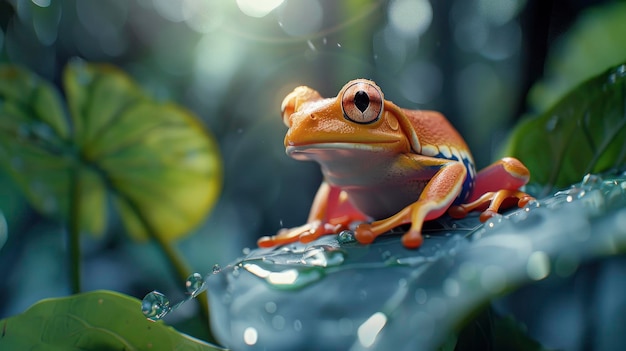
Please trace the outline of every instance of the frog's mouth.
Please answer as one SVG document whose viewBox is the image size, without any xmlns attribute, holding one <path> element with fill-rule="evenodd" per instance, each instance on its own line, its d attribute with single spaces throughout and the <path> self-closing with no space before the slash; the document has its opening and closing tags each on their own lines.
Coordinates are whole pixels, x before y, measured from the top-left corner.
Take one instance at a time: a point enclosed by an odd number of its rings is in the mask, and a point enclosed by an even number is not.
<svg viewBox="0 0 626 351">
<path fill-rule="evenodd" d="M 290 145 L 286 147 L 286 154 L 296 159 L 319 159 L 345 157 L 371 156 L 372 153 L 387 153 L 394 149 L 388 145 L 399 143 L 396 141 L 389 141 L 391 142 L 366 143 L 332 142 L 297 145 Z"/>
</svg>

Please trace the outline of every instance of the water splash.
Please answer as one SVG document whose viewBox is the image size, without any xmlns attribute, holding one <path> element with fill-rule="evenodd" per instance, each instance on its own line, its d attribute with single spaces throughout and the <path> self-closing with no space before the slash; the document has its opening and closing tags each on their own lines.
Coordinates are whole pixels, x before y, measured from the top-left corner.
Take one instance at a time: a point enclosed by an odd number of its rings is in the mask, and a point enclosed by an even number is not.
<svg viewBox="0 0 626 351">
<path fill-rule="evenodd" d="M 248 257 L 240 261 L 237 266 L 241 267 L 250 273 L 264 280 L 274 288 L 291 290 L 300 288 L 317 281 L 324 277 L 326 268 L 341 266 L 345 259 L 345 255 L 343 251 L 335 245 L 322 244 L 311 246 L 306 246 L 296 245 L 283 247 L 275 251 L 269 253 L 265 252 L 262 256 L 254 256 Z M 324 240 L 332 240 L 332 237 Z"/>
<path fill-rule="evenodd" d="M 153 291 L 147 294 L 143 299 L 141 305 L 142 312 L 149 320 L 154 321 L 161 320 L 169 313 L 177 309 L 186 302 L 196 297 L 201 293 L 206 290 L 206 281 L 209 277 L 209 275 L 203 276 L 199 273 L 193 273 L 185 280 L 186 293 L 186 297 L 177 303 L 172 305 L 168 297 L 159 291 Z M 219 265 L 215 265 L 212 270 L 212 274 L 217 274 L 221 271 Z"/>
</svg>

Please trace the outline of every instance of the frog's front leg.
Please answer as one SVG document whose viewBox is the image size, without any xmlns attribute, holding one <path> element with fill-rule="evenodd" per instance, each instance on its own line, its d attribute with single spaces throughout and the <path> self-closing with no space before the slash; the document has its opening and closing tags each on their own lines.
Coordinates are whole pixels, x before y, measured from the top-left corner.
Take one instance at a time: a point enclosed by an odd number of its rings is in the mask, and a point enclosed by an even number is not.
<svg viewBox="0 0 626 351">
<path fill-rule="evenodd" d="M 460 193 L 467 173 L 465 166 L 462 162 L 416 155 L 415 160 L 423 167 L 439 167 L 438 171 L 428 182 L 416 202 L 409 205 L 396 214 L 386 219 L 376 221 L 370 224 L 364 223 L 356 227 L 355 237 L 361 244 L 369 244 L 378 236 L 402 224 L 411 223 L 410 229 L 403 235 L 402 240 L 403 245 L 408 248 L 418 248 L 423 242 L 421 231 L 424 221 L 435 219 L 444 214 Z"/>
<path fill-rule="evenodd" d="M 298 227 L 281 229 L 275 236 L 266 236 L 259 239 L 257 243 L 259 247 L 271 247 L 299 241 L 306 243 L 314 240 L 321 236 L 331 234 L 336 234 L 341 230 L 347 228 L 349 224 L 355 221 L 365 220 L 366 216 L 354 208 L 347 198 L 346 194 L 337 187 L 332 186 L 326 182 L 323 182 L 320 187 L 316 195 L 312 205 L 307 223 Z"/>
<path fill-rule="evenodd" d="M 462 218 L 466 216 L 468 212 L 479 209 L 484 209 L 480 216 L 480 220 L 483 222 L 495 215 L 500 209 L 510 207 L 511 203 L 516 203 L 521 208 L 534 198 L 518 189 L 528 182 L 530 175 L 529 171 L 518 159 L 508 157 L 499 160 L 477 173 L 475 180 L 475 185 L 471 195 L 466 204 L 456 206 L 452 206 L 448 212 L 453 218 Z"/>
</svg>

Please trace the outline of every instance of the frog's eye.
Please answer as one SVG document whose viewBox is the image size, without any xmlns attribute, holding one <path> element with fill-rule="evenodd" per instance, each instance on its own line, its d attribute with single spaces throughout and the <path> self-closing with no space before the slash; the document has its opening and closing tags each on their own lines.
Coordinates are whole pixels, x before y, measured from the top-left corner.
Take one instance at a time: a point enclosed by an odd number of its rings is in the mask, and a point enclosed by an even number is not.
<svg viewBox="0 0 626 351">
<path fill-rule="evenodd" d="M 341 104 L 344 117 L 351 121 L 362 124 L 372 123 L 379 119 L 383 111 L 383 98 L 382 91 L 376 86 L 367 82 L 357 82 L 346 88 L 343 94 Z"/>
</svg>

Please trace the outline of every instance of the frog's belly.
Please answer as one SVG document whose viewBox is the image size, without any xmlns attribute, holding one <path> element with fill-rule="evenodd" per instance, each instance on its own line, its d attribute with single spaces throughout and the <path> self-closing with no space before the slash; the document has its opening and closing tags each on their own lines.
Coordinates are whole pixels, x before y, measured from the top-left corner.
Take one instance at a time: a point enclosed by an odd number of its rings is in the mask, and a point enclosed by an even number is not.
<svg viewBox="0 0 626 351">
<path fill-rule="evenodd" d="M 426 180 L 413 180 L 408 183 L 389 185 L 382 185 L 375 188 L 343 187 L 343 190 L 347 193 L 348 197 L 353 205 L 362 212 L 376 220 L 387 218 L 397 213 L 407 206 L 415 202 L 422 192 L 428 181 Z"/>
</svg>

